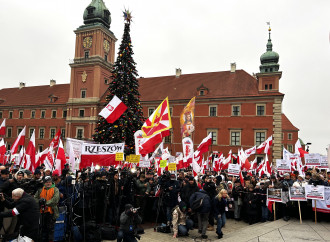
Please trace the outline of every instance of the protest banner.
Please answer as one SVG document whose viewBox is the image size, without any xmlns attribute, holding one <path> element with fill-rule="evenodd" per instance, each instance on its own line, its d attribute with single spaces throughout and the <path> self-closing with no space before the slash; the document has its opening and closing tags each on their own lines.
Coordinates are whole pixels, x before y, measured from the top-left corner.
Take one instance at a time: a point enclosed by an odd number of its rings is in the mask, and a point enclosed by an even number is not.
<svg viewBox="0 0 330 242">
<path fill-rule="evenodd" d="M 116 155 L 115 160 L 118 161 L 123 161 L 124 157 L 124 153 L 122 152 L 118 152 L 120 153 L 116 153 Z"/>
<path fill-rule="evenodd" d="M 282 189 L 280 189 L 268 188 L 267 191 L 267 197 L 268 201 L 278 202 L 282 202 Z"/>
<path fill-rule="evenodd" d="M 316 208 L 317 212 L 328 213 L 330 214 L 330 187 L 324 187 L 324 193 L 325 199 L 323 200 L 317 200 L 316 203 Z M 313 209 L 315 212 L 315 206 L 313 202 Z"/>
<path fill-rule="evenodd" d="M 282 172 L 291 172 L 291 160 L 276 159 L 276 163 L 277 171 Z"/>
<path fill-rule="evenodd" d="M 305 161 L 305 165 L 308 166 L 320 166 L 321 158 L 320 154 L 306 154 L 304 155 Z"/>
<path fill-rule="evenodd" d="M 307 199 L 320 200 L 324 200 L 324 193 L 325 191 L 324 186 L 318 185 L 317 186 L 311 185 L 306 185 L 305 187 L 306 197 Z"/>
<path fill-rule="evenodd" d="M 144 167 L 149 168 L 150 166 L 150 160 L 148 159 L 148 155 L 144 156 L 145 157 L 141 156 L 140 155 L 139 167 Z"/>
<path fill-rule="evenodd" d="M 308 200 L 306 198 L 305 187 L 290 187 L 289 190 L 289 196 L 291 201 L 304 201 Z"/>
<path fill-rule="evenodd" d="M 240 164 L 229 164 L 228 169 L 228 175 L 235 176 L 240 176 L 241 169 L 239 165 Z"/>
<path fill-rule="evenodd" d="M 176 163 L 169 163 L 168 166 L 168 170 L 171 171 L 176 171 Z"/>
<path fill-rule="evenodd" d="M 108 144 L 94 144 L 84 143 L 82 146 L 81 156 L 80 169 L 93 165 L 91 164 L 102 166 L 107 166 L 116 165 L 116 153 L 123 153 L 124 149 L 124 143 Z"/>
<path fill-rule="evenodd" d="M 167 160 L 160 160 L 160 168 L 165 168 L 167 165 Z"/>
<path fill-rule="evenodd" d="M 328 169 L 329 171 L 328 158 L 327 156 L 321 156 L 320 167 L 318 168 L 323 169 Z"/>
</svg>

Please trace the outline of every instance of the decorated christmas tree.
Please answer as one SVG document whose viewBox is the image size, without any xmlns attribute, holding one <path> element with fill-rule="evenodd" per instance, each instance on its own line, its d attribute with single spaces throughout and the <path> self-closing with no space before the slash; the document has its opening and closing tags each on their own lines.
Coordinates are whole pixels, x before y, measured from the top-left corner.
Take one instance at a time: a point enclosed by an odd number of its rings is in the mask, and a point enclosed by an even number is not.
<svg viewBox="0 0 330 242">
<path fill-rule="evenodd" d="M 116 95 L 128 108 L 121 116 L 118 120 L 111 124 L 107 122 L 104 118 L 100 116 L 93 137 L 94 141 L 104 144 L 119 143 L 125 142 L 125 154 L 131 154 L 135 153 L 134 133 L 139 130 L 144 122 L 142 107 L 140 103 L 140 95 L 138 89 L 139 86 L 137 78 L 138 74 L 135 66 L 136 64 L 133 59 L 133 53 L 130 34 L 131 13 L 126 10 L 124 11 L 125 25 L 124 32 L 117 59 L 112 72 L 112 81 L 109 86 L 108 90 L 108 94 L 106 98 L 107 103 Z"/>
</svg>

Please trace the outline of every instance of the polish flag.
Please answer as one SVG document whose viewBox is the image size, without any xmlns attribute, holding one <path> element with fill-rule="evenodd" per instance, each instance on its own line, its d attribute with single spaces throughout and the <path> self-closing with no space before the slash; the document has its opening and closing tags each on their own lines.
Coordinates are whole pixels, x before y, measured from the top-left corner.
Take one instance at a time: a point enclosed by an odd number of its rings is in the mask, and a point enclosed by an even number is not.
<svg viewBox="0 0 330 242">
<path fill-rule="evenodd" d="M 0 142 L 0 155 L 4 155 L 6 152 L 6 146 L 4 140 L 5 139 L 1 139 Z"/>
<path fill-rule="evenodd" d="M 24 168 L 24 163 L 25 159 L 24 161 L 25 153 L 25 149 L 26 148 L 22 147 L 19 153 L 18 158 L 16 161 L 16 165 L 19 165 L 19 167 L 23 166 Z"/>
<path fill-rule="evenodd" d="M 6 133 L 6 127 L 5 123 L 6 119 L 4 119 L 0 127 L 0 135 L 5 135 Z"/>
<path fill-rule="evenodd" d="M 52 140 L 50 144 L 51 147 L 53 147 L 53 149 L 56 149 L 58 146 L 61 135 L 61 130 L 59 129 L 55 136 Z"/>
<path fill-rule="evenodd" d="M 247 157 L 247 158 L 252 155 L 256 153 L 256 146 L 253 147 L 249 149 L 245 150 L 245 154 Z"/>
<path fill-rule="evenodd" d="M 209 149 L 209 147 L 212 143 L 212 133 L 208 133 L 210 134 L 205 138 L 202 141 L 199 145 L 197 149 L 197 150 L 202 154 L 208 151 Z"/>
<path fill-rule="evenodd" d="M 202 157 L 200 156 L 198 151 L 195 151 L 194 154 L 194 158 L 192 162 L 192 165 L 194 177 L 198 175 L 199 172 L 200 174 L 201 170 L 201 166 L 198 164 L 202 163 L 201 159 Z"/>
<path fill-rule="evenodd" d="M 99 114 L 100 116 L 104 117 L 107 121 L 108 123 L 112 123 L 116 121 L 127 109 L 127 107 L 115 94 L 112 99 L 105 108 L 103 108 Z"/>
<path fill-rule="evenodd" d="M 220 170 L 224 170 L 228 169 L 230 162 L 231 164 L 232 150 L 230 150 L 230 153 L 229 151 L 227 158 L 222 162 L 222 166 L 221 164 Z"/>
<path fill-rule="evenodd" d="M 59 172 L 59 175 L 62 175 L 62 171 L 64 168 L 65 163 L 66 165 L 66 158 L 64 149 L 63 144 L 61 138 L 59 141 L 59 147 L 57 152 L 56 161 L 56 170 L 60 171 Z"/>
<path fill-rule="evenodd" d="M 36 168 L 40 166 L 42 164 L 43 164 L 46 157 L 48 153 L 49 149 L 50 148 L 46 148 L 45 150 L 40 153 L 38 152 L 37 158 L 38 157 L 35 167 L 36 165 Z"/>
<path fill-rule="evenodd" d="M 300 140 L 298 139 L 295 145 L 295 153 L 300 155 L 300 157 L 304 157 L 305 154 L 307 154 L 309 153 L 302 148 Z"/>
<path fill-rule="evenodd" d="M 71 167 L 71 170 L 74 171 L 75 169 L 75 164 L 76 160 L 75 159 L 75 155 L 72 144 L 70 144 L 69 159 L 69 163 Z M 93 163 L 92 164 L 93 166 Z"/>
<path fill-rule="evenodd" d="M 240 181 L 242 186 L 244 187 L 245 183 L 244 185 L 244 178 L 242 172 L 242 171 L 241 169 L 240 176 Z"/>
<path fill-rule="evenodd" d="M 250 162 L 248 160 L 247 156 L 246 156 L 244 151 L 243 150 L 242 148 L 238 153 L 239 157 L 239 161 L 242 169 L 245 168 L 247 170 L 249 170 L 251 166 Z"/>
<path fill-rule="evenodd" d="M 257 158 L 256 158 L 250 163 L 251 165 L 250 167 L 249 170 L 253 170 L 257 169 Z"/>
<path fill-rule="evenodd" d="M 270 137 L 257 147 L 257 153 L 260 154 L 263 152 L 266 154 L 270 154 L 270 150 L 269 149 L 272 144 L 272 136 L 270 136 Z"/>
<path fill-rule="evenodd" d="M 168 98 L 163 100 L 163 101 L 147 120 L 146 120 L 141 129 L 142 130 L 144 139 L 141 140 L 141 146 L 139 147 L 140 151 L 140 154 L 144 156 L 149 153 L 153 152 L 155 149 L 155 145 L 162 142 L 162 138 L 170 135 L 170 129 L 172 128 L 172 124 L 170 115 Z"/>
<path fill-rule="evenodd" d="M 183 149 L 183 156 L 185 168 L 186 168 L 192 163 L 194 151 L 193 142 L 191 138 L 190 137 L 186 137 L 182 139 Z"/>
<path fill-rule="evenodd" d="M 53 150 L 52 147 L 49 147 L 47 154 L 44 160 L 45 168 L 51 170 L 51 171 L 53 170 L 54 160 Z"/>
<path fill-rule="evenodd" d="M 16 153 L 19 146 L 20 145 L 24 146 L 25 140 L 25 131 L 26 127 L 24 127 L 22 131 L 21 131 L 19 135 L 12 146 L 11 151 L 12 154 L 15 154 Z"/>
<path fill-rule="evenodd" d="M 32 134 L 26 150 L 26 154 L 25 158 L 26 160 L 24 168 L 27 169 L 28 169 L 32 172 L 34 172 L 35 168 L 35 153 L 36 155 L 35 146 L 35 129 Z"/>
</svg>

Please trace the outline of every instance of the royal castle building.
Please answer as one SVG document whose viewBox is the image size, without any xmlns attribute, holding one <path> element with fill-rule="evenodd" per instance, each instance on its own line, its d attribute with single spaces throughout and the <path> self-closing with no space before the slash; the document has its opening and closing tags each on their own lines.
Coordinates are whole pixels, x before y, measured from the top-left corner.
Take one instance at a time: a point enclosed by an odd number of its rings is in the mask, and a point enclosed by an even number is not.
<svg viewBox="0 0 330 242">
<path fill-rule="evenodd" d="M 286 115 L 282 113 L 282 106 L 284 94 L 280 92 L 280 79 L 282 75 L 279 64 L 279 55 L 273 50 L 270 29 L 265 53 L 260 56 L 259 74 L 251 75 L 243 70 L 236 69 L 236 64 L 232 63 L 229 70 L 204 73 L 182 74 L 181 69 L 177 69 L 174 75 L 139 79 L 141 99 L 145 118 L 149 116 L 165 97 L 169 97 L 173 128 L 171 135 L 164 140 L 166 144 L 173 153 L 182 151 L 180 124 L 180 115 L 184 107 L 192 97 L 196 96 L 195 122 L 195 130 L 192 137 L 196 147 L 211 131 L 213 142 L 211 149 L 226 154 L 231 150 L 236 153 L 239 148 L 247 149 L 260 144 L 271 135 L 273 135 L 273 145 L 271 151 L 270 160 L 280 159 L 282 154 L 282 147 L 294 152 L 294 145 L 298 138 L 298 129 L 290 121 Z M 71 72 L 70 84 L 56 84 L 56 80 L 51 80 L 47 85 L 37 86 L 29 86 L 25 83 L 20 83 L 18 88 L 8 88 L 0 90 L 0 121 L 6 118 L 6 133 L 5 138 L 8 148 L 12 145 L 20 131 L 26 126 L 26 146 L 34 129 L 36 133 L 36 146 L 40 151 L 46 148 L 60 128 L 63 140 L 68 137 L 90 141 L 98 119 L 98 114 L 105 104 L 105 98 L 115 57 L 117 39 L 110 28 L 111 14 L 102 0 L 93 0 L 85 10 L 83 16 L 84 24 L 75 30 L 75 55 L 73 60 L 70 64 Z M 259 155 L 260 161 L 264 155 Z"/>
</svg>

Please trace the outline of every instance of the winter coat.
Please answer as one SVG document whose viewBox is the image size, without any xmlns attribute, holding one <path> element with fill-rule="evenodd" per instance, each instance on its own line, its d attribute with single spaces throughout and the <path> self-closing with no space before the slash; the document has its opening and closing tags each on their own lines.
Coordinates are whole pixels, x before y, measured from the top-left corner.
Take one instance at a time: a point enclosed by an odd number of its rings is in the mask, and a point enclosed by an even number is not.
<svg viewBox="0 0 330 242">
<path fill-rule="evenodd" d="M 178 203 L 178 194 L 180 190 L 180 185 L 178 181 L 174 180 L 170 180 L 165 183 L 165 187 L 164 192 L 165 190 L 164 199 L 164 204 L 169 207 L 175 207 Z M 172 187 L 172 190 L 168 189 L 171 187 Z"/>
<path fill-rule="evenodd" d="M 59 193 L 59 191 L 57 187 L 56 188 L 54 184 L 48 189 L 54 189 L 54 193 L 52 197 L 46 201 L 46 206 L 51 208 L 53 212 L 53 218 L 56 219 L 59 217 L 59 213 L 58 204 L 60 198 Z M 39 203 L 40 195 L 43 189 L 43 188 L 37 191 L 34 197 L 37 203 Z M 44 189 L 48 190 L 47 188 Z"/>
<path fill-rule="evenodd" d="M 187 217 L 185 213 L 181 211 L 179 205 L 177 205 L 173 210 L 172 215 L 172 219 L 173 231 L 174 233 L 178 233 L 178 225 L 186 225 L 186 221 Z"/>
<path fill-rule="evenodd" d="M 192 206 L 193 202 L 199 199 L 204 197 L 201 207 L 196 210 L 196 212 L 201 213 L 209 213 L 211 209 L 212 203 L 211 205 L 211 200 L 209 196 L 206 191 L 202 190 L 196 192 L 191 196 L 189 201 Z"/>
<path fill-rule="evenodd" d="M 218 196 L 216 196 L 213 200 L 213 205 L 214 215 L 216 218 L 219 214 L 221 215 L 226 212 L 226 206 L 227 208 L 230 202 L 228 199 L 229 198 L 225 198 L 221 197 L 220 200 Z"/>
<path fill-rule="evenodd" d="M 189 207 L 190 209 L 190 204 L 189 202 L 191 195 L 198 191 L 199 191 L 199 189 L 196 183 L 195 181 L 191 186 L 189 183 L 182 188 L 180 194 L 181 199 L 186 203 L 188 209 Z"/>
<path fill-rule="evenodd" d="M 242 198 L 243 187 L 240 185 L 239 186 L 235 187 L 237 186 L 233 186 L 232 193 L 232 195 L 234 199 L 234 201 L 238 201 L 238 198 Z"/>
<path fill-rule="evenodd" d="M 132 226 L 133 230 L 137 227 L 137 225 L 141 223 L 142 221 L 141 217 L 137 213 L 133 214 L 132 212 L 129 216 L 125 211 L 121 213 L 120 220 L 120 230 L 124 231 L 126 233 L 132 233 L 135 231 L 130 231 L 130 227 Z"/>
<path fill-rule="evenodd" d="M 204 190 L 207 192 L 211 199 L 213 199 L 217 194 L 216 187 L 214 182 L 208 182 L 204 184 L 203 189 Z"/>
<path fill-rule="evenodd" d="M 139 179 L 135 181 L 136 185 L 136 194 L 139 195 L 144 196 L 146 192 L 150 193 L 150 187 L 149 182 L 146 181 L 148 180 L 144 180 L 143 182 Z M 147 186 L 144 185 L 147 184 Z"/>
<path fill-rule="evenodd" d="M 247 214 L 253 215 L 257 213 L 257 207 L 258 197 L 255 191 L 250 192 L 249 190 L 249 192 L 245 194 L 244 199 L 244 203 L 245 207 L 247 210 Z"/>
</svg>

